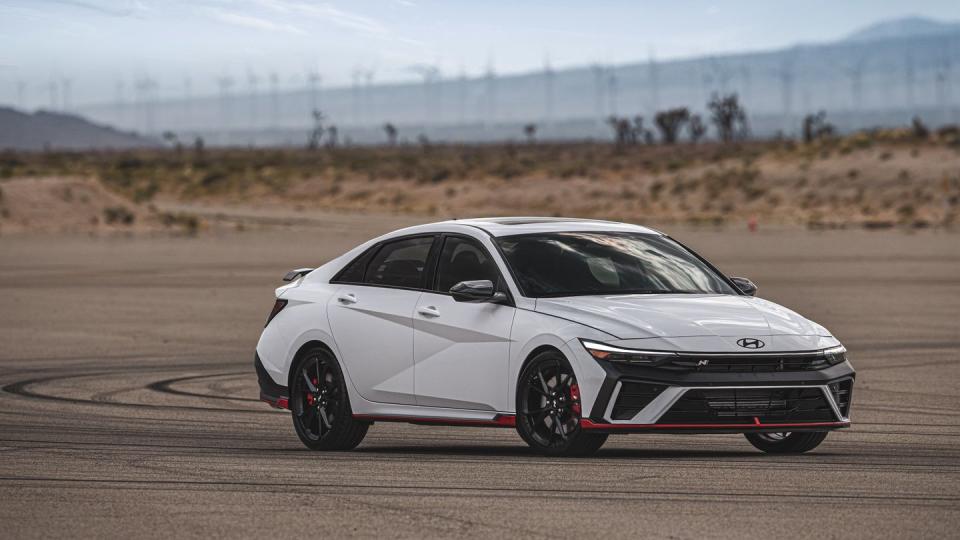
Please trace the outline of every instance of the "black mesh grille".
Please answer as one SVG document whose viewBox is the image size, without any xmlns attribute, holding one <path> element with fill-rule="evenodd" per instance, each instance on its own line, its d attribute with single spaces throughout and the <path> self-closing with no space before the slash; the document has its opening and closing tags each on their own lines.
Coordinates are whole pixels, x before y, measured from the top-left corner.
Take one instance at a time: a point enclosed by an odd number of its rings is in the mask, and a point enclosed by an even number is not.
<svg viewBox="0 0 960 540">
<path fill-rule="evenodd" d="M 702 423 L 754 423 L 756 419 L 763 423 L 826 422 L 838 421 L 820 388 L 738 388 L 736 389 L 701 389 L 689 390 L 658 422 L 667 424 Z"/>
<path fill-rule="evenodd" d="M 708 372 L 719 373 L 742 372 L 789 372 L 818 370 L 828 368 L 829 364 L 824 355 L 805 355 L 773 356 L 723 356 L 709 357 L 705 356 L 701 358 L 694 356 L 676 358 L 657 366 L 662 369 L 681 372 Z"/>
<path fill-rule="evenodd" d="M 611 414 L 613 420 L 625 420 L 633 418 L 639 412 L 667 387 L 663 385 L 633 382 L 622 382 L 620 391 Z"/>
<path fill-rule="evenodd" d="M 853 379 L 848 379 L 846 380 L 831 384 L 829 386 L 834 399 L 843 417 L 849 417 L 850 404 L 852 399 L 852 395 Z"/>
</svg>

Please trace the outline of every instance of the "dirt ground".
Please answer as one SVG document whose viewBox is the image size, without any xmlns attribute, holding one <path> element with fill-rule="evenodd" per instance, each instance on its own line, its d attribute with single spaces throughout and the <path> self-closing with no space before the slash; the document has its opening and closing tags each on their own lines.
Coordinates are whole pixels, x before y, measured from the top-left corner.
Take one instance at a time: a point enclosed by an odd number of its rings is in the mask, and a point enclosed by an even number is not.
<svg viewBox="0 0 960 540">
<path fill-rule="evenodd" d="M 730 274 L 748 276 L 760 285 L 760 296 L 780 302 L 828 326 L 847 346 L 858 373 L 850 430 L 834 433 L 813 453 L 801 456 L 766 456 L 738 436 L 625 435 L 613 438 L 594 458 L 558 459 L 533 456 L 512 430 L 376 424 L 357 451 L 324 455 L 305 450 L 294 435 L 289 417 L 258 402 L 252 354 L 280 277 L 290 268 L 317 265 L 365 239 L 412 221 L 406 218 L 329 215 L 276 230 L 238 232 L 210 231 L 193 238 L 161 236 L 1 236 L 0 246 L 0 525 L 6 538 L 228 536 L 550 537 L 791 538 L 953 537 L 960 526 L 960 235 L 934 231 L 772 231 L 667 229 Z"/>
</svg>

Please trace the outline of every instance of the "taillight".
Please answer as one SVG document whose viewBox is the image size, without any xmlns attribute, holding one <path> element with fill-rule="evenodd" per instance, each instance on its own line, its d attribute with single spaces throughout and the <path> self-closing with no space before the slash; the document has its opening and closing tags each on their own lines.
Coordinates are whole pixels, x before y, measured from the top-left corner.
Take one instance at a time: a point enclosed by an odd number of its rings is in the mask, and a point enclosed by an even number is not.
<svg viewBox="0 0 960 540">
<path fill-rule="evenodd" d="M 277 299 L 266 321 L 265 328 L 279 312 L 287 305 L 288 301 L 281 299 Z"/>
</svg>

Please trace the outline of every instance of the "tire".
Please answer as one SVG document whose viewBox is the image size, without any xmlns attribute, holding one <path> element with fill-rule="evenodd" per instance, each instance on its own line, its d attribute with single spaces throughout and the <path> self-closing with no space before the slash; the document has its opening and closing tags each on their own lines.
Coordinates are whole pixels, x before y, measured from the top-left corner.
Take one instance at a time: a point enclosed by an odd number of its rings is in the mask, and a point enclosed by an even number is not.
<svg viewBox="0 0 960 540">
<path fill-rule="evenodd" d="M 744 433 L 746 439 L 756 448 L 766 453 L 783 454 L 797 454 L 807 452 L 819 446 L 826 438 L 828 432 L 823 431 L 819 432 L 767 433 Z"/>
<path fill-rule="evenodd" d="M 557 351 L 546 351 L 532 358 L 521 372 L 517 387 L 516 405 L 518 433 L 529 446 L 539 453 L 551 456 L 586 456 L 595 453 L 606 441 L 608 435 L 583 432 L 580 425 L 581 413 L 579 391 L 574 372 L 565 357 Z"/>
<path fill-rule="evenodd" d="M 335 357 L 326 348 L 316 347 L 303 353 L 295 362 L 290 378 L 290 396 L 289 400 L 294 428 L 302 443 L 311 450 L 342 451 L 354 449 L 364 439 L 370 423 L 357 421 L 353 417 L 346 385 L 342 371 Z"/>
</svg>

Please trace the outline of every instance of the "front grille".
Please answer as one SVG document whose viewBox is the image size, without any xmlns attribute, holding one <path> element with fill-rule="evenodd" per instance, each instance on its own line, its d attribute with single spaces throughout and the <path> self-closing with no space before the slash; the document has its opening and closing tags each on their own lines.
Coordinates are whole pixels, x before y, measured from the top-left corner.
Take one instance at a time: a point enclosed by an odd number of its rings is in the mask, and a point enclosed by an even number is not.
<svg viewBox="0 0 960 540">
<path fill-rule="evenodd" d="M 633 382 L 622 382 L 620 391 L 611 414 L 612 419 L 617 420 L 627 420 L 632 418 L 638 413 L 667 387 L 663 385 Z"/>
<path fill-rule="evenodd" d="M 672 359 L 656 367 L 677 372 L 707 372 L 711 373 L 760 372 L 785 372 L 808 371 L 825 369 L 830 365 L 822 354 L 775 356 L 777 355 L 751 356 L 747 355 L 725 356 L 708 356 L 698 357 L 693 354 Z"/>
<path fill-rule="evenodd" d="M 848 379 L 836 383 L 830 384 L 829 387 L 835 401 L 840 412 L 843 417 L 848 418 L 852 396 L 853 379 Z"/>
<path fill-rule="evenodd" d="M 820 388 L 737 388 L 735 389 L 694 389 L 688 391 L 659 419 L 659 423 L 674 424 L 745 423 L 780 423 L 829 422 L 838 420 Z"/>
</svg>

